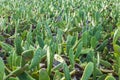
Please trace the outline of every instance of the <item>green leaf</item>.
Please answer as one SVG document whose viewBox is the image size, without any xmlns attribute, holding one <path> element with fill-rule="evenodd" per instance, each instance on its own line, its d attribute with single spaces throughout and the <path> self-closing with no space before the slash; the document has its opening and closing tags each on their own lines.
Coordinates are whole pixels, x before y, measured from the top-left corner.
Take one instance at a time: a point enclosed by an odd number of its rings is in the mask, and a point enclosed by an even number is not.
<svg viewBox="0 0 120 80">
<path fill-rule="evenodd" d="M 19 66 L 21 66 L 22 56 L 18 56 L 17 54 L 16 60 L 16 64 L 17 68 Z"/>
<path fill-rule="evenodd" d="M 87 49 L 82 49 L 80 53 L 81 54 L 87 54 L 91 52 L 92 51 L 94 50 L 91 48 L 85 48 Z"/>
<path fill-rule="evenodd" d="M 7 80 L 20 80 L 17 78 L 11 77 Z"/>
<path fill-rule="evenodd" d="M 108 39 L 104 40 L 103 42 L 96 50 L 100 51 L 104 49 L 104 48 L 108 43 Z"/>
<path fill-rule="evenodd" d="M 74 54 L 73 56 L 74 53 L 72 47 L 69 51 L 69 56 L 70 62 L 72 66 L 73 68 L 75 63 L 74 60 Z"/>
<path fill-rule="evenodd" d="M 16 53 L 15 54 L 15 50 L 12 54 L 11 53 L 7 59 L 8 65 L 9 63 L 10 68 L 14 70 L 14 67 L 17 66 L 16 63 L 17 57 L 18 57 Z"/>
<path fill-rule="evenodd" d="M 1 57 L 0 60 L 0 80 L 3 80 L 4 76 L 5 68 L 4 67 L 4 63 Z"/>
<path fill-rule="evenodd" d="M 48 46 L 47 51 L 47 71 L 49 75 L 50 75 L 53 62 L 54 56 L 54 52 L 53 54 L 52 50 L 50 46 Z"/>
<path fill-rule="evenodd" d="M 66 52 L 69 56 L 68 52 L 69 54 L 69 48 L 70 50 L 72 43 L 71 45 L 72 37 L 73 36 L 69 35 L 67 37 L 67 43 L 66 48 Z"/>
<path fill-rule="evenodd" d="M 113 44 L 114 52 L 118 54 L 120 54 L 120 46 L 116 44 Z"/>
<path fill-rule="evenodd" d="M 3 42 L 0 42 L 0 46 L 6 51 L 9 52 L 13 50 L 13 47 L 10 45 Z"/>
<path fill-rule="evenodd" d="M 96 68 L 95 69 L 95 73 L 97 76 L 102 75 L 103 75 L 103 74 L 100 69 Z"/>
<path fill-rule="evenodd" d="M 40 47 L 43 48 L 44 46 L 44 42 L 42 38 L 38 35 L 37 37 L 37 41 L 38 41 Z"/>
<path fill-rule="evenodd" d="M 58 29 L 57 32 L 57 39 L 58 43 L 61 43 L 62 41 L 63 31 L 60 29 Z"/>
<path fill-rule="evenodd" d="M 99 12 L 95 12 L 95 13 L 94 17 L 96 22 L 99 23 L 97 22 L 101 19 L 99 19 L 100 17 L 100 13 Z"/>
<path fill-rule="evenodd" d="M 32 34 L 33 35 L 31 31 L 30 30 L 27 34 L 26 42 L 27 41 L 29 45 L 28 47 L 29 47 L 33 40 Z"/>
<path fill-rule="evenodd" d="M 64 63 L 63 66 L 63 70 L 65 75 L 65 79 L 67 80 L 71 80 L 71 78 L 70 74 L 69 69 L 66 63 Z"/>
<path fill-rule="evenodd" d="M 32 50 L 27 50 L 23 52 L 22 53 L 22 65 L 24 65 L 25 64 L 33 58 L 34 51 L 31 49 Z"/>
<path fill-rule="evenodd" d="M 118 29 L 116 30 L 115 30 L 113 38 L 113 44 L 115 44 L 120 36 L 120 30 Z"/>
<path fill-rule="evenodd" d="M 86 47 L 88 46 L 88 37 L 89 35 L 87 31 L 85 31 L 82 35 L 83 46 Z"/>
<path fill-rule="evenodd" d="M 41 69 L 39 72 L 39 80 L 50 80 L 50 78 L 46 70 L 45 69 Z"/>
<path fill-rule="evenodd" d="M 18 76 L 22 74 L 26 69 L 28 69 L 29 64 L 24 65 L 26 66 L 20 67 L 19 67 L 6 76 L 5 76 L 4 80 L 7 80 L 9 77 L 15 75 L 13 76 Z"/>
<path fill-rule="evenodd" d="M 82 49 L 83 44 L 82 43 L 81 41 L 78 45 L 77 50 L 75 54 L 75 59 L 78 58 Z"/>
<path fill-rule="evenodd" d="M 23 56 L 24 60 L 28 61 L 32 59 L 34 51 L 35 50 L 30 49 L 32 50 L 27 50 L 22 53 L 22 58 Z"/>
<path fill-rule="evenodd" d="M 91 39 L 91 47 L 94 49 L 97 45 L 98 42 L 97 41 L 96 37 L 94 35 Z"/>
<path fill-rule="evenodd" d="M 61 80 L 62 75 L 61 71 L 60 73 L 59 70 L 56 70 L 55 72 L 55 76 L 54 76 L 53 80 Z"/>
<path fill-rule="evenodd" d="M 95 36 L 98 41 L 101 37 L 101 31 L 99 30 L 96 31 L 95 29 Z"/>
<path fill-rule="evenodd" d="M 82 76 L 81 80 L 88 80 L 91 75 L 93 71 L 94 65 L 92 62 L 89 62 L 86 66 Z"/>
<path fill-rule="evenodd" d="M 62 44 L 58 44 L 57 47 L 58 45 L 58 54 L 61 54 L 62 52 L 62 48 L 63 50 Z"/>
<path fill-rule="evenodd" d="M 15 39 L 15 49 L 17 54 L 21 55 L 21 54 L 23 51 L 21 44 L 22 40 L 21 37 L 17 36 Z"/>
<path fill-rule="evenodd" d="M 104 65 L 106 68 L 110 68 L 112 66 L 108 61 L 100 60 L 100 64 Z"/>
<path fill-rule="evenodd" d="M 35 53 L 32 60 L 30 65 L 30 69 L 31 69 L 37 66 L 37 64 L 38 66 L 44 54 L 41 48 L 38 48 L 35 52 Z"/>
<path fill-rule="evenodd" d="M 104 80 L 106 78 L 106 74 L 101 76 L 97 79 L 100 80 Z"/>
<path fill-rule="evenodd" d="M 24 72 L 18 76 L 19 80 L 36 80 L 30 76 L 27 72 Z"/>
<path fill-rule="evenodd" d="M 47 23 L 45 26 L 46 33 L 47 31 L 47 36 L 51 38 L 52 37 L 52 33 L 50 28 Z"/>
<path fill-rule="evenodd" d="M 4 41 L 5 39 L 1 34 L 0 37 L 0 41 Z"/>
<path fill-rule="evenodd" d="M 118 29 L 120 29 L 120 20 L 119 20 L 116 25 L 117 25 Z"/>
<path fill-rule="evenodd" d="M 74 35 L 71 40 L 71 45 L 74 45 L 76 40 L 76 37 Z"/>
<path fill-rule="evenodd" d="M 117 80 L 112 76 L 108 76 L 104 79 L 107 80 Z"/>
<path fill-rule="evenodd" d="M 68 33 L 72 34 L 74 32 L 79 32 L 83 29 L 80 27 L 75 27 L 73 28 L 68 30 Z"/>
</svg>

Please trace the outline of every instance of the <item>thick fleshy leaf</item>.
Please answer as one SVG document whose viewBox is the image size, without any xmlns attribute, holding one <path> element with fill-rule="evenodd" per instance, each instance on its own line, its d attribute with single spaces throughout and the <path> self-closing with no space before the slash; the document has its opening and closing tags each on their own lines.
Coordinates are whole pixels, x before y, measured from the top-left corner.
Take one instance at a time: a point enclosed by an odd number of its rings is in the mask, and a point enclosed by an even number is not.
<svg viewBox="0 0 120 80">
<path fill-rule="evenodd" d="M 22 66 L 32 59 L 33 57 L 34 52 L 31 48 L 31 50 L 27 50 L 23 52 L 22 53 Z"/>
<path fill-rule="evenodd" d="M 99 77 L 98 80 L 104 80 L 105 79 L 107 75 L 103 75 Z"/>
<path fill-rule="evenodd" d="M 47 35 L 48 37 L 52 37 L 52 33 L 50 27 L 49 28 L 48 24 L 45 25 L 45 31 L 46 29 Z"/>
<path fill-rule="evenodd" d="M 22 40 L 20 36 L 19 38 L 18 35 L 15 39 L 15 49 L 17 54 L 21 55 L 21 54 L 23 51 L 21 44 Z"/>
<path fill-rule="evenodd" d="M 91 52 L 92 51 L 94 50 L 91 48 L 85 48 L 87 49 L 82 49 L 80 53 L 81 54 L 87 54 Z"/>
<path fill-rule="evenodd" d="M 11 53 L 7 59 L 7 61 L 11 69 L 14 69 L 15 66 L 17 66 L 17 62 L 16 64 L 17 60 L 17 56 L 18 57 L 16 53 L 14 51 L 12 54 Z M 20 64 L 19 62 L 18 66 Z"/>
<path fill-rule="evenodd" d="M 41 69 L 39 72 L 39 80 L 50 80 L 50 78 L 46 70 L 45 69 Z"/>
<path fill-rule="evenodd" d="M 7 80 L 19 80 L 19 78 L 11 77 Z"/>
<path fill-rule="evenodd" d="M 108 44 L 108 39 L 104 40 L 103 43 L 96 49 L 99 51 L 103 50 L 106 45 Z"/>
<path fill-rule="evenodd" d="M 0 80 L 3 80 L 4 76 L 5 69 L 3 60 L 2 59 L 1 57 L 0 59 Z"/>
<path fill-rule="evenodd" d="M 74 54 L 72 47 L 69 51 L 69 56 L 70 62 L 72 66 L 73 68 L 75 63 L 74 61 L 74 57 L 73 52 Z"/>
<path fill-rule="evenodd" d="M 62 74 L 62 73 L 57 70 L 56 69 L 55 75 L 53 79 L 54 80 L 61 80 Z"/>
<path fill-rule="evenodd" d="M 87 31 L 85 31 L 82 35 L 83 46 L 86 47 L 88 46 L 88 37 L 89 35 Z"/>
<path fill-rule="evenodd" d="M 27 50 L 22 53 L 22 56 L 24 60 L 28 61 L 32 59 L 34 52 L 32 49 L 31 50 Z"/>
<path fill-rule="evenodd" d="M 94 48 L 96 47 L 98 42 L 97 41 L 96 37 L 93 36 L 91 39 L 91 47 Z"/>
<path fill-rule="evenodd" d="M 80 27 L 75 27 L 73 28 L 69 30 L 68 29 L 68 33 L 72 34 L 74 32 L 79 32 L 83 29 Z"/>
<path fill-rule="evenodd" d="M 67 38 L 67 43 L 66 48 L 66 52 L 69 56 L 69 49 L 70 49 L 72 45 L 71 42 L 73 37 L 70 35 L 68 35 Z"/>
<path fill-rule="evenodd" d="M 104 79 L 107 80 L 117 80 L 112 76 L 108 76 Z"/>
<path fill-rule="evenodd" d="M 74 35 L 71 40 L 71 45 L 73 46 L 74 45 L 76 41 L 76 37 Z"/>
<path fill-rule="evenodd" d="M 82 76 L 81 80 L 88 80 L 90 77 L 93 71 L 94 65 L 92 62 L 89 62 L 86 66 Z"/>
<path fill-rule="evenodd" d="M 100 60 L 100 64 L 101 64 L 106 67 L 109 68 L 112 66 L 108 61 Z"/>
<path fill-rule="evenodd" d="M 19 67 L 6 76 L 5 76 L 4 80 L 6 80 L 11 76 L 19 76 L 22 75 L 22 78 L 24 76 L 22 74 L 24 73 L 24 71 L 28 69 L 29 64 L 24 65 L 26 66 L 20 67 Z M 26 80 L 27 80 L 27 79 L 26 78 Z"/>
<path fill-rule="evenodd" d="M 82 49 L 83 44 L 82 43 L 81 41 L 78 45 L 77 50 L 75 54 L 75 59 L 78 58 Z"/>
<path fill-rule="evenodd" d="M 70 74 L 69 69 L 66 63 L 64 63 L 63 66 L 64 73 L 65 75 L 65 79 L 67 80 L 71 80 L 71 78 Z"/>
<path fill-rule="evenodd" d="M 116 29 L 114 33 L 113 40 L 114 45 L 115 44 L 120 36 L 120 30 L 118 29 Z"/>
<path fill-rule="evenodd" d="M 51 69 L 53 64 L 54 54 L 52 51 L 50 46 L 48 46 L 47 51 L 47 71 L 49 75 L 51 73 Z"/>
<path fill-rule="evenodd" d="M 0 42 L 0 46 L 6 51 L 8 52 L 12 51 L 13 47 L 10 45 L 6 43 L 2 42 Z"/>
<path fill-rule="evenodd" d="M 19 80 L 36 80 L 30 76 L 27 72 L 24 72 L 18 76 Z"/>
<path fill-rule="evenodd" d="M 58 43 L 62 42 L 62 38 L 63 32 L 61 29 L 58 29 L 57 32 L 57 39 Z"/>
<path fill-rule="evenodd" d="M 43 48 L 44 46 L 44 42 L 42 38 L 38 35 L 37 37 L 37 41 L 38 41 L 40 47 Z"/>
<path fill-rule="evenodd" d="M 30 65 L 30 69 L 31 69 L 37 66 L 37 64 L 38 66 L 44 54 L 41 48 L 38 48 L 35 52 L 35 53 L 32 60 Z"/>
<path fill-rule="evenodd" d="M 114 52 L 120 54 L 120 46 L 116 44 L 113 44 Z"/>
</svg>

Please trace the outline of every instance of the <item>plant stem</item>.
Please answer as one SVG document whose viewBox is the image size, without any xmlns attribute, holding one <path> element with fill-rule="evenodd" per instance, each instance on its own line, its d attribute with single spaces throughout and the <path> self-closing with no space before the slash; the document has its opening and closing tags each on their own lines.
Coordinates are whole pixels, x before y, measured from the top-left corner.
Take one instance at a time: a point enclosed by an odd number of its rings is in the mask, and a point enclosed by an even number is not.
<svg viewBox="0 0 120 80">
<path fill-rule="evenodd" d="M 96 80 L 96 63 L 95 54 L 94 52 L 93 61 L 94 65 L 93 76 L 93 80 Z"/>
</svg>

